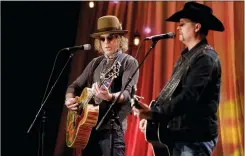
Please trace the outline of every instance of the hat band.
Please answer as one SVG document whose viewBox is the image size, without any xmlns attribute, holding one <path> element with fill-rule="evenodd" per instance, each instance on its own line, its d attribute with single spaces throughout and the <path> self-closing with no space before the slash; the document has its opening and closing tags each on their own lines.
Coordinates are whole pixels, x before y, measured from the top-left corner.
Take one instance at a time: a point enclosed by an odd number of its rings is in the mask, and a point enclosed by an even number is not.
<svg viewBox="0 0 245 156">
<path fill-rule="evenodd" d="M 111 31 L 116 30 L 120 30 L 120 29 L 113 27 L 105 27 L 107 28 L 102 28 L 97 30 L 98 34 L 100 32 Z"/>
</svg>

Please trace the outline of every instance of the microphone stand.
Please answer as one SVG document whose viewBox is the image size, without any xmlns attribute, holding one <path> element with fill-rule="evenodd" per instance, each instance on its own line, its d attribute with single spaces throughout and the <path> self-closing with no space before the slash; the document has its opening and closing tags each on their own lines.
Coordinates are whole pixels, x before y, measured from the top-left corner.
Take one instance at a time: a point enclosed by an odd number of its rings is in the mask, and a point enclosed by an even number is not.
<svg viewBox="0 0 245 156">
<path fill-rule="evenodd" d="M 39 117 L 40 112 L 42 111 L 41 118 L 42 119 L 40 123 L 39 139 L 38 148 L 38 156 L 44 156 L 44 144 L 45 128 L 46 116 L 46 112 L 43 108 L 46 103 L 47 100 L 54 87 L 58 81 L 65 68 L 72 57 L 73 57 L 74 53 L 72 52 L 69 57 L 66 63 L 60 73 L 58 77 L 53 85 L 50 90 L 47 96 L 44 101 L 45 102 L 42 102 L 41 106 L 34 119 L 29 128 L 27 132 L 29 134 L 31 129 L 32 129 L 33 126 L 36 121 L 37 117 Z M 62 51 L 66 50 L 67 49 L 63 49 L 59 51 L 58 54 Z"/>
<path fill-rule="evenodd" d="M 152 43 L 147 53 L 139 65 L 134 72 L 131 77 L 130 76 L 125 86 L 121 91 L 119 95 L 113 103 L 112 103 L 107 111 L 100 121 L 96 127 L 96 130 L 98 130 L 101 126 L 105 119 L 111 111 L 112 110 L 112 114 L 110 120 L 111 127 L 110 134 L 111 132 L 110 141 L 110 156 L 113 156 L 114 139 L 113 132 L 113 127 L 115 120 L 116 116 L 115 118 L 115 113 L 112 109 L 112 107 L 114 107 L 115 103 L 117 103 L 118 100 L 122 93 L 126 88 L 132 80 L 132 79 L 143 63 L 148 55 L 149 55 L 150 51 L 154 48 L 158 40 L 152 40 Z"/>
</svg>

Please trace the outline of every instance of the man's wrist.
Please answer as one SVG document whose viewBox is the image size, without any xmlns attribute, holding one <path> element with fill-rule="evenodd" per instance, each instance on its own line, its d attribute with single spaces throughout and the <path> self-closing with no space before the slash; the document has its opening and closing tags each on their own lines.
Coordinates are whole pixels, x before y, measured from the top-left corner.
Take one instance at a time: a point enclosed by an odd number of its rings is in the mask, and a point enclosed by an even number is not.
<svg viewBox="0 0 245 156">
<path fill-rule="evenodd" d="M 65 97 L 65 102 L 70 100 L 70 99 L 74 97 Z"/>
<path fill-rule="evenodd" d="M 65 97 L 65 101 L 66 101 L 74 97 L 74 94 L 72 93 L 67 93 Z"/>
<path fill-rule="evenodd" d="M 68 100 L 73 97 L 66 97 L 65 100 Z"/>
<path fill-rule="evenodd" d="M 152 120 L 152 111 L 150 110 L 148 114 L 148 115 L 147 119 L 150 120 Z"/>
<path fill-rule="evenodd" d="M 109 100 L 107 101 L 113 102 L 115 100 L 115 96 L 112 92 L 110 95 L 109 93 Z"/>
<path fill-rule="evenodd" d="M 65 102 L 69 101 L 70 97 L 66 98 L 65 97 Z"/>
</svg>

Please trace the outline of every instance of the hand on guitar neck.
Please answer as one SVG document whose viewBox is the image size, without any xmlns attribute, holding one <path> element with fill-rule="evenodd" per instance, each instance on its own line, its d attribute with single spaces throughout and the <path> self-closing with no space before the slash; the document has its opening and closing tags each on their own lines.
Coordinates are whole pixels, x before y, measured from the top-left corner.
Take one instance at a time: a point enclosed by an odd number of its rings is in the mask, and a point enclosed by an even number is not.
<svg viewBox="0 0 245 156">
<path fill-rule="evenodd" d="M 98 98 L 102 100 L 111 101 L 112 101 L 113 95 L 109 92 L 108 88 L 104 85 L 103 85 L 99 87 L 98 83 L 94 83 L 92 86 L 92 91 L 93 89 L 94 95 Z"/>
</svg>

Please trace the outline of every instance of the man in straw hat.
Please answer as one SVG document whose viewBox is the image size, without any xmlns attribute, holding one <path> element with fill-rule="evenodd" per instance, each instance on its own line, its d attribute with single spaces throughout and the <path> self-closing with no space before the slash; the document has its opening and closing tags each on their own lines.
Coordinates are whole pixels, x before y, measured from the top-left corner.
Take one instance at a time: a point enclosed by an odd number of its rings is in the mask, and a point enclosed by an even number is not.
<svg viewBox="0 0 245 156">
<path fill-rule="evenodd" d="M 109 107 L 118 97 L 120 92 L 125 86 L 128 80 L 136 69 L 138 65 L 137 60 L 124 52 L 128 50 L 128 39 L 124 36 L 128 31 L 123 29 L 117 17 L 115 16 L 107 15 L 99 18 L 97 22 L 97 31 L 90 36 L 95 39 L 95 49 L 104 55 L 95 58 L 89 63 L 83 72 L 67 89 L 65 104 L 69 110 L 77 110 L 78 103 L 76 103 L 75 92 L 81 90 L 85 87 L 91 87 L 95 93 L 93 100 L 95 104 L 99 105 L 99 118 L 97 124 L 99 123 L 101 119 L 105 114 Z M 127 122 L 125 117 L 131 112 L 131 107 L 130 103 L 132 88 L 137 84 L 139 73 L 138 71 L 128 86 L 123 92 L 115 106 L 104 121 L 98 130 L 93 129 L 88 143 L 82 154 L 84 156 L 102 156 L 100 155 L 109 156 L 110 154 L 110 131 L 111 127 L 110 120 L 113 111 L 115 120 L 113 127 L 113 143 L 114 141 L 113 152 L 113 156 L 124 156 L 125 149 L 124 134 Z M 119 74 L 116 78 L 112 80 L 112 83 L 107 81 L 100 87 L 99 83 L 106 73 L 116 62 L 120 62 Z M 89 109 L 98 109 L 98 106 L 89 105 Z"/>
<path fill-rule="evenodd" d="M 140 109 L 133 108 L 134 112 L 142 119 L 140 122 L 140 128 L 144 133 L 145 129 L 146 120 L 151 123 L 158 123 L 165 124 L 164 130 L 160 128 L 159 136 L 163 139 L 165 136 L 171 155 L 178 156 L 210 156 L 216 144 L 217 144 L 218 132 L 217 110 L 219 105 L 221 78 L 221 65 L 218 55 L 212 47 L 208 43 L 206 39 L 209 30 L 220 31 L 224 31 L 224 27 L 220 20 L 213 15 L 211 7 L 194 2 L 186 2 L 183 9 L 177 12 L 165 20 L 167 21 L 180 23 L 177 28 L 179 35 L 179 40 L 187 46 L 181 53 L 181 55 L 174 68 L 172 76 L 168 83 L 157 98 L 155 103 L 150 108 L 147 104 L 140 103 L 140 106 L 144 108 L 139 110 Z M 164 135 L 160 133 L 166 131 Z"/>
</svg>

